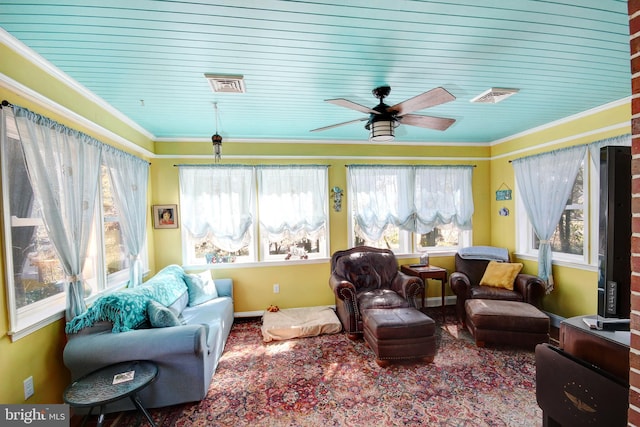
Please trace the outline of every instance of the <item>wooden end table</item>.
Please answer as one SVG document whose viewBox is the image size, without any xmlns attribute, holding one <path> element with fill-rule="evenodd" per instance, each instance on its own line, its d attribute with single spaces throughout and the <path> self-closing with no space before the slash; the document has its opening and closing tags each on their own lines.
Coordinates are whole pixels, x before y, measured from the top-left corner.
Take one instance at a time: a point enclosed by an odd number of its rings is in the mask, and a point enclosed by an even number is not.
<svg viewBox="0 0 640 427">
<path fill-rule="evenodd" d="M 447 278 L 447 270 L 443 268 L 431 265 L 401 265 L 401 271 L 406 274 L 419 277 L 423 280 L 425 284 L 422 296 L 422 308 L 425 308 L 425 299 L 427 287 L 427 279 L 438 280 L 441 282 L 441 302 L 443 321 L 444 323 L 446 318 L 445 305 L 445 289 Z"/>
<path fill-rule="evenodd" d="M 132 361 L 130 362 L 123 362 L 107 366 L 90 373 L 80 378 L 67 387 L 63 395 L 63 401 L 73 407 L 90 407 L 89 413 L 85 417 L 82 424 L 84 426 L 94 407 L 99 406 L 100 410 L 97 426 L 102 426 L 104 419 L 104 408 L 106 404 L 129 397 L 137 409 L 144 415 L 151 426 L 155 427 L 153 420 L 140 401 L 137 392 L 147 386 L 154 381 L 158 373 L 158 366 L 152 361 Z"/>
</svg>

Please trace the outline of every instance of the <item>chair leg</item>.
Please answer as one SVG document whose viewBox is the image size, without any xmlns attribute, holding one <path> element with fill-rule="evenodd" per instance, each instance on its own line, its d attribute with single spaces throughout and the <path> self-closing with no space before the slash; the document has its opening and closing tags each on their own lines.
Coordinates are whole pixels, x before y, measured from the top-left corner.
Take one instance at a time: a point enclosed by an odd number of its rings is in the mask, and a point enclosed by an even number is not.
<svg viewBox="0 0 640 427">
<path fill-rule="evenodd" d="M 376 363 L 377 363 L 379 367 L 385 368 L 389 366 L 392 363 L 388 360 L 386 360 L 376 359 Z"/>
</svg>

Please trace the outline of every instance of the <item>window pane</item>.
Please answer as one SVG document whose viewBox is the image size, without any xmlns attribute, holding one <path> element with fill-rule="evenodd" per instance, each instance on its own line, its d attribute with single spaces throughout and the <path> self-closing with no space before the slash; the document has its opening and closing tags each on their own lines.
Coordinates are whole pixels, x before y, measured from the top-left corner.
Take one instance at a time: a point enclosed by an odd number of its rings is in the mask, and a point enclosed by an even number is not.
<svg viewBox="0 0 640 427">
<path fill-rule="evenodd" d="M 584 216 L 584 188 L 583 181 L 584 163 L 583 166 L 579 171 L 571 193 L 567 202 L 567 206 L 565 209 L 550 241 L 552 251 L 562 253 L 577 255 L 584 255 L 584 229 L 585 225 Z M 535 250 L 539 248 L 539 240 L 532 230 L 534 246 Z"/>
<path fill-rule="evenodd" d="M 44 226 L 35 227 L 12 227 L 12 242 L 22 241 L 28 244 L 23 248 L 14 246 L 14 272 L 16 303 L 16 307 L 20 308 L 47 298 L 64 292 L 64 273 Z M 31 234 L 31 238 L 27 241 L 23 240 L 26 234 Z"/>
<path fill-rule="evenodd" d="M 119 220 L 119 213 L 113 199 L 111 183 L 106 168 L 102 167 L 102 178 L 101 176 L 104 228 L 105 268 L 107 276 L 129 268 L 130 263 L 127 251 L 124 242 Z"/>
<path fill-rule="evenodd" d="M 194 257 L 191 261 L 195 264 L 201 264 L 205 263 L 210 264 L 244 262 L 251 261 L 250 252 L 250 243 L 245 244 L 239 251 L 230 252 L 222 249 L 213 243 L 213 236 L 208 235 L 203 238 L 197 239 L 189 235 L 187 244 L 193 249 Z"/>
<path fill-rule="evenodd" d="M 285 259 L 293 258 L 293 259 L 297 258 L 306 259 L 311 254 L 317 255 L 321 253 L 321 239 L 308 239 L 307 237 L 298 239 L 284 238 L 278 241 L 267 239 L 268 254 L 271 256 L 278 255 L 285 255 Z"/>
<path fill-rule="evenodd" d="M 368 246 L 385 249 L 389 249 L 395 252 L 400 249 L 400 231 L 397 226 L 389 225 L 384 232 L 381 238 L 377 241 L 373 241 L 363 236 L 363 234 L 355 220 L 352 218 L 355 233 L 354 238 L 355 246 L 365 245 Z"/>
<path fill-rule="evenodd" d="M 459 247 L 460 230 L 451 224 L 447 225 L 439 226 L 435 228 L 429 233 L 419 235 L 417 245 L 417 249 L 420 250 L 432 247 Z"/>
</svg>

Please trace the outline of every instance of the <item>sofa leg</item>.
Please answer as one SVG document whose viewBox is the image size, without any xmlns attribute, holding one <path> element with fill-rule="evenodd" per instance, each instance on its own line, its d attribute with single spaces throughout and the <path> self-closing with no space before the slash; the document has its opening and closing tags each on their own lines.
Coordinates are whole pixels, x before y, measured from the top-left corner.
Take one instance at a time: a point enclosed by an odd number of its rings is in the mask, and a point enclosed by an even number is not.
<svg viewBox="0 0 640 427">
<path fill-rule="evenodd" d="M 433 356 L 429 356 L 422 358 L 423 362 L 427 363 L 428 364 L 433 363 L 435 357 Z"/>
<path fill-rule="evenodd" d="M 484 348 L 486 345 L 486 343 L 484 341 L 476 340 L 476 346 L 480 348 Z"/>
</svg>

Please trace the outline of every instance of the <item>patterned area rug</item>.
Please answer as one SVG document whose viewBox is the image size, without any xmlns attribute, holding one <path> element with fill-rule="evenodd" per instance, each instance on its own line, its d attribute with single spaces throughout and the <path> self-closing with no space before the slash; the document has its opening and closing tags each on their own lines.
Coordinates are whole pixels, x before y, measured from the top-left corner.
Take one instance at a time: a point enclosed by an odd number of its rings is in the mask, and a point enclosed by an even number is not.
<svg viewBox="0 0 640 427">
<path fill-rule="evenodd" d="M 158 426 L 413 426 L 540 426 L 542 415 L 535 398 L 535 357 L 532 351 L 503 348 L 477 348 L 467 331 L 458 330 L 451 311 L 444 326 L 439 308 L 427 312 L 437 323 L 438 352 L 432 364 L 408 363 L 381 368 L 374 362 L 374 354 L 363 341 L 351 342 L 343 333 L 267 343 L 262 342 L 259 320 L 239 321 L 234 325 L 206 398 L 200 402 L 152 410 L 151 415 Z M 109 417 L 107 421 L 111 426 L 127 426 L 135 424 L 137 416 L 134 411 Z"/>
</svg>

